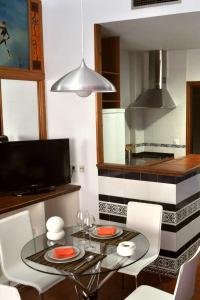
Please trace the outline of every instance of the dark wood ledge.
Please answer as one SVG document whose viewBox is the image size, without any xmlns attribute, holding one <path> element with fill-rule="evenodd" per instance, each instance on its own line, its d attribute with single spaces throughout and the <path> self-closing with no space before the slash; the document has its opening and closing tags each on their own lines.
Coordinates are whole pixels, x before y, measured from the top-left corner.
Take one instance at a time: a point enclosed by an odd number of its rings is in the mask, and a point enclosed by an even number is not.
<svg viewBox="0 0 200 300">
<path fill-rule="evenodd" d="M 176 159 L 169 160 L 165 162 L 151 166 L 151 168 L 153 172 L 157 172 L 159 174 L 176 176 L 184 176 L 188 174 L 198 170 L 200 167 L 200 155 L 196 154 L 191 154 L 184 157 Z"/>
<path fill-rule="evenodd" d="M 196 154 L 192 154 L 176 159 L 171 159 L 166 161 L 158 162 L 152 161 L 152 163 L 147 165 L 139 166 L 122 165 L 112 164 L 98 164 L 97 166 L 99 170 L 108 170 L 125 171 L 130 172 L 152 174 L 170 176 L 184 176 L 195 171 L 199 171 L 197 170 L 200 169 L 200 155 Z"/>
<path fill-rule="evenodd" d="M 30 195 L 26 195 L 21 197 L 13 195 L 9 193 L 0 193 L 0 214 L 2 214 L 8 212 L 25 207 L 31 205 L 51 199 L 59 196 L 77 191 L 79 191 L 81 187 L 78 185 L 69 184 L 65 184 L 65 185 L 56 186 L 56 189 L 52 191 L 43 193 Z"/>
</svg>

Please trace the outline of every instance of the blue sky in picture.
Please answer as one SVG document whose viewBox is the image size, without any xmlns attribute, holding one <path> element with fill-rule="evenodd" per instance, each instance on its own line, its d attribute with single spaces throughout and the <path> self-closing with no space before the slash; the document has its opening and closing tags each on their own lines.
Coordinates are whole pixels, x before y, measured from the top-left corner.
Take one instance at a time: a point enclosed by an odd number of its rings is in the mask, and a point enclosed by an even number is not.
<svg viewBox="0 0 200 300">
<path fill-rule="evenodd" d="M 20 68 L 25 68 L 25 69 L 29 68 L 29 56 L 28 33 L 28 5 L 27 0 L 0 0 L 0 66 Z M 7 33 L 5 31 L 5 24 L 2 22 L 6 22 Z"/>
</svg>

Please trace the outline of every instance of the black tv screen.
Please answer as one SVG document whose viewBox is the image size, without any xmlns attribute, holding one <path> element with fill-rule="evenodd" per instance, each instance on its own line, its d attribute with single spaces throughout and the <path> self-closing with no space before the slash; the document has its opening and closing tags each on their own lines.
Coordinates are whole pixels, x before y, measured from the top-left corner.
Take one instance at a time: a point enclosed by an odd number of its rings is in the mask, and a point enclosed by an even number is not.
<svg viewBox="0 0 200 300">
<path fill-rule="evenodd" d="M 33 185 L 43 186 L 58 185 L 68 183 L 70 182 L 70 164 L 69 143 L 69 139 L 53 139 L 51 140 L 16 141 L 10 142 L 0 143 L 0 191 L 14 191 L 26 188 Z"/>
</svg>

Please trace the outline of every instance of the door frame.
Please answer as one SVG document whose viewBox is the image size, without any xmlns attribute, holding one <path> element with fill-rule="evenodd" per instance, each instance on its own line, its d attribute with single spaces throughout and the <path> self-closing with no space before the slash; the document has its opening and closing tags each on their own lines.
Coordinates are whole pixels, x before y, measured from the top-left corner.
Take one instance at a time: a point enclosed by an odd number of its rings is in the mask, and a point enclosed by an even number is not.
<svg viewBox="0 0 200 300">
<path fill-rule="evenodd" d="M 192 136 L 192 89 L 195 87 L 199 87 L 200 89 L 200 81 L 190 81 L 186 82 L 186 155 L 191 154 L 192 148 L 191 138 Z"/>
</svg>

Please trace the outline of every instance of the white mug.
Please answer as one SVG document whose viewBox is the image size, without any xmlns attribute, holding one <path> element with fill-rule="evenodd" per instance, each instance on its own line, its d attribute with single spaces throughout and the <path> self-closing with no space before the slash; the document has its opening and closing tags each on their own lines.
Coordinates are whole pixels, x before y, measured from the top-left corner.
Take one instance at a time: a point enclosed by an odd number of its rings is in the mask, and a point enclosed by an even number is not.
<svg viewBox="0 0 200 300">
<path fill-rule="evenodd" d="M 126 242 L 122 242 L 118 244 L 117 249 L 117 253 L 122 256 L 129 256 L 133 255 L 134 252 L 136 248 L 135 243 L 130 241 L 124 241 Z"/>
</svg>

